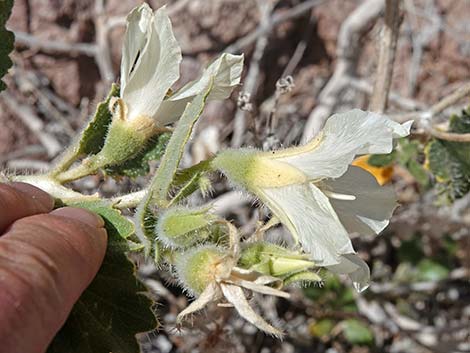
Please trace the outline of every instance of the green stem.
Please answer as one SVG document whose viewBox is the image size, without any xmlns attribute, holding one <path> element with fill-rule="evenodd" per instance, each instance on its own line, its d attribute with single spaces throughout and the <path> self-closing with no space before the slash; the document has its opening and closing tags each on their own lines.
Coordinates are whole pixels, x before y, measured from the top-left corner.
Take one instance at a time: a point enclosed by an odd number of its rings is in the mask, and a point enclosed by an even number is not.
<svg viewBox="0 0 470 353">
<path fill-rule="evenodd" d="M 119 209 L 132 208 L 137 206 L 143 200 L 147 193 L 146 189 L 131 193 L 107 199 L 108 198 L 103 198 L 97 195 L 85 195 L 65 187 L 58 183 L 56 179 L 54 179 L 47 175 L 30 175 L 28 176 L 14 176 L 9 179 L 12 181 L 18 181 L 28 183 L 41 189 L 48 193 L 62 204 L 66 205 L 83 201 L 102 200 L 111 203 L 115 208 Z"/>
<path fill-rule="evenodd" d="M 96 174 L 98 170 L 106 165 L 106 161 L 100 157 L 99 153 L 98 155 L 94 155 L 82 161 L 82 163 L 74 168 L 62 172 L 56 173 L 51 175 L 51 177 L 61 184 L 79 179 L 86 176 Z"/>
<path fill-rule="evenodd" d="M 54 178 L 61 173 L 69 169 L 72 164 L 77 160 L 80 154 L 79 150 L 80 140 L 76 139 L 66 150 L 59 158 L 59 159 L 55 166 L 49 171 L 48 175 Z"/>
<path fill-rule="evenodd" d="M 145 197 L 146 196 L 148 191 L 147 189 L 143 189 L 143 190 L 116 197 L 110 199 L 111 203 L 113 204 L 115 208 L 123 209 L 128 208 L 133 208 L 138 206 Z"/>
<path fill-rule="evenodd" d="M 97 195 L 85 195 L 65 187 L 59 183 L 54 179 L 47 175 L 30 175 L 26 176 L 13 176 L 10 181 L 16 181 L 28 183 L 37 187 L 41 189 L 49 194 L 55 199 L 59 201 L 59 204 L 63 204 L 65 205 L 82 201 L 97 200 L 101 198 Z"/>
</svg>

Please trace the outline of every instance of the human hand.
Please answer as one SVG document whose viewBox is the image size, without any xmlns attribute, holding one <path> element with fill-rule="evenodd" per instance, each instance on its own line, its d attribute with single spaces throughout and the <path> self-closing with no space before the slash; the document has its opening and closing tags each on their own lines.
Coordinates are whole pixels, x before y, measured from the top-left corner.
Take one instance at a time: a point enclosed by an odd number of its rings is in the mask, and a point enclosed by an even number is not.
<svg viewBox="0 0 470 353">
<path fill-rule="evenodd" d="M 40 353 L 44 352 L 56 333 L 64 323 L 76 301 L 95 276 L 102 262 L 106 250 L 107 238 L 103 220 L 98 216 L 83 209 L 67 207 L 53 210 L 54 201 L 48 194 L 33 186 L 23 183 L 0 184 L 0 351 L 11 353 Z"/>
</svg>

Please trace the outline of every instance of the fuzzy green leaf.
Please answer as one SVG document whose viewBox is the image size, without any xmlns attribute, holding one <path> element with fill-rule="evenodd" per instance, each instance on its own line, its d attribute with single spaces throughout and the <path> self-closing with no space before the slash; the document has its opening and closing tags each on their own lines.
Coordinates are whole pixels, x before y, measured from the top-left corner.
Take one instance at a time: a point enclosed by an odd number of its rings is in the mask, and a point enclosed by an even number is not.
<svg viewBox="0 0 470 353">
<path fill-rule="evenodd" d="M 417 162 L 418 161 L 411 159 L 413 160 L 408 161 L 407 166 L 408 171 L 412 174 L 415 179 L 421 186 L 425 187 L 427 186 L 429 182 L 429 178 L 428 174 L 422 165 Z"/>
<path fill-rule="evenodd" d="M 177 172 L 170 187 L 179 189 L 171 200 L 170 205 L 176 204 L 196 191 L 200 190 L 204 198 L 211 188 L 211 182 L 207 175 L 208 173 L 212 171 L 211 159 L 201 161 L 201 162 L 186 169 Z"/>
<path fill-rule="evenodd" d="M 156 233 L 157 237 L 165 247 L 174 248 L 187 248 L 197 243 L 200 243 L 208 238 L 211 234 L 211 226 L 218 217 L 213 214 L 209 213 L 210 206 L 203 206 L 198 208 L 174 207 L 169 208 L 160 214 L 157 224 Z"/>
<path fill-rule="evenodd" d="M 78 207 L 87 209 L 99 215 L 104 219 L 105 223 L 105 227 L 110 237 L 116 235 L 122 238 L 127 239 L 131 235 L 135 233 L 135 229 L 133 223 L 123 216 L 120 211 L 112 207 L 112 205 L 100 200 L 96 201 L 85 201 L 77 203 L 68 204 L 68 206 Z"/>
<path fill-rule="evenodd" d="M 397 153 L 395 150 L 388 154 L 375 154 L 370 156 L 367 161 L 368 164 L 374 167 L 386 167 L 394 163 L 397 157 Z"/>
<path fill-rule="evenodd" d="M 212 84 L 210 84 L 208 89 L 196 96 L 186 107 L 168 143 L 164 156 L 162 157 L 160 165 L 153 179 L 150 186 L 154 198 L 158 204 L 166 203 L 169 191 L 176 173 L 180 161 L 184 151 L 184 148 L 192 132 L 194 125 L 202 113 L 207 98 L 212 89 Z"/>
<path fill-rule="evenodd" d="M 161 255 L 161 245 L 156 236 L 156 231 L 155 229 L 157 224 L 158 218 L 152 211 L 150 204 L 152 198 L 152 194 L 150 191 L 138 206 L 133 218 L 136 229 L 136 234 L 139 241 L 143 246 L 144 255 L 148 258 L 152 258 L 156 266 L 159 264 Z"/>
<path fill-rule="evenodd" d="M 368 345 L 372 344 L 374 339 L 373 334 L 369 328 L 357 320 L 354 319 L 343 320 L 342 324 L 343 332 L 346 339 L 352 344 L 360 344 L 358 345 L 364 344 Z"/>
<path fill-rule="evenodd" d="M 166 145 L 167 145 L 171 135 L 170 133 L 164 133 L 151 138 L 148 142 L 146 147 L 133 158 L 124 162 L 123 164 L 110 166 L 105 169 L 106 173 L 111 176 L 127 176 L 133 178 L 146 175 L 150 172 L 149 163 L 150 161 L 159 160 L 165 152 Z"/>
<path fill-rule="evenodd" d="M 125 239 L 112 232 L 108 239 L 108 246 L 105 258 L 101 268 L 94 280 L 78 300 L 66 322 L 52 342 L 47 353 L 136 353 L 140 351 L 135 335 L 139 333 L 154 330 L 158 324 L 152 310 L 153 302 L 143 293 L 147 289 L 136 279 L 134 267 L 124 253 L 129 250 Z"/>
<path fill-rule="evenodd" d="M 417 158 L 419 154 L 419 150 L 420 146 L 418 141 L 411 141 L 408 139 L 404 138 L 398 140 L 398 153 L 397 160 L 401 165 L 406 166 L 409 161 Z"/>
<path fill-rule="evenodd" d="M 5 26 L 8 19 L 10 17 L 13 5 L 13 0 L 0 0 L 0 91 L 3 91 L 6 87 L 5 83 L 1 80 L 6 74 L 12 65 L 13 64 L 9 56 L 9 54 L 13 51 L 14 47 L 14 35 L 11 31 L 7 30 Z"/>
<path fill-rule="evenodd" d="M 109 103 L 112 97 L 119 97 L 119 85 L 113 84 L 106 100 L 98 104 L 95 114 L 83 131 L 81 135 L 81 139 L 78 148 L 77 154 L 96 154 L 101 150 L 104 144 L 108 130 L 108 128 L 112 120 L 112 114 L 109 109 Z"/>
<path fill-rule="evenodd" d="M 436 139 L 432 139 L 425 149 L 428 169 L 435 175 L 438 184 L 438 188 L 444 200 L 448 202 L 451 202 L 462 197 L 470 191 L 470 143 L 447 141 Z M 456 133 L 470 133 L 470 108 L 466 108 L 460 116 L 456 115 L 452 116 L 450 120 L 449 132 Z"/>
<path fill-rule="evenodd" d="M 398 146 L 396 151 L 395 160 L 401 165 L 406 168 L 419 184 L 424 188 L 428 187 L 429 183 L 429 176 L 427 172 L 421 163 L 423 158 L 423 154 L 422 147 L 418 141 L 411 141 L 407 139 L 403 138 L 403 139 L 398 140 Z"/>
</svg>

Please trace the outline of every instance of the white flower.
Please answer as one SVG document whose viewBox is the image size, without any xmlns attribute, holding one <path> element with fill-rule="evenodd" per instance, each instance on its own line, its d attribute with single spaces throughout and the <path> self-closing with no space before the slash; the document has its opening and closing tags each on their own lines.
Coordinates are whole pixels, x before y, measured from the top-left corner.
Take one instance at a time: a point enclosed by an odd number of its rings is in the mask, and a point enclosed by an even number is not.
<svg viewBox="0 0 470 353">
<path fill-rule="evenodd" d="M 243 63 L 243 57 L 229 54 L 223 54 L 206 69 L 200 79 L 189 83 L 173 95 L 167 96 L 170 88 L 179 78 L 179 67 L 182 59 L 181 50 L 174 36 L 170 20 L 163 7 L 154 12 L 145 2 L 133 10 L 127 17 L 127 24 L 122 53 L 120 98 L 124 101 L 127 111 L 126 120 L 133 120 L 140 117 L 152 118 L 158 126 L 162 126 L 175 121 L 180 117 L 186 105 L 194 96 L 206 90 L 212 79 L 213 81 L 213 90 L 207 99 L 223 99 L 228 97 L 233 89 L 240 81 Z"/>
<path fill-rule="evenodd" d="M 396 203 L 392 187 L 380 187 L 373 176 L 361 169 L 350 165 L 357 155 L 376 153 L 390 153 L 393 148 L 393 138 L 409 135 L 411 121 L 401 125 L 381 115 L 357 110 L 353 110 L 343 114 L 336 114 L 329 118 L 318 137 L 306 145 L 270 152 L 260 152 L 253 150 L 234 151 L 230 150 L 221 153 L 213 162 L 215 167 L 221 170 L 233 181 L 257 195 L 272 211 L 290 231 L 295 238 L 318 265 L 326 267 L 335 272 L 349 274 L 357 290 L 367 289 L 369 281 L 369 268 L 356 254 L 347 233 L 356 232 L 371 234 L 377 234 L 387 226 Z"/>
<path fill-rule="evenodd" d="M 280 290 L 283 281 L 278 278 L 262 274 L 256 271 L 244 269 L 236 266 L 240 256 L 240 246 L 238 230 L 227 221 L 222 222 L 227 226 L 229 235 L 229 248 L 225 249 L 220 247 L 207 245 L 192 248 L 178 255 L 175 262 L 175 266 L 180 282 L 187 291 L 197 296 L 195 300 L 177 316 L 177 323 L 179 327 L 187 316 L 202 309 L 211 303 L 216 302 L 223 307 L 234 307 L 243 318 L 261 330 L 276 337 L 283 337 L 283 332 L 271 325 L 253 310 L 245 295 L 244 290 L 267 295 L 290 298 L 289 294 Z M 219 302 L 223 299 L 227 302 Z"/>
<path fill-rule="evenodd" d="M 127 27 L 122 52 L 120 96 L 127 105 L 129 120 L 142 115 L 153 117 L 157 112 L 168 90 L 179 79 L 179 66 L 182 59 L 181 50 L 173 34 L 170 20 L 165 12 L 165 7 L 161 8 L 154 13 L 148 5 L 144 3 L 132 11 L 127 18 Z"/>
</svg>

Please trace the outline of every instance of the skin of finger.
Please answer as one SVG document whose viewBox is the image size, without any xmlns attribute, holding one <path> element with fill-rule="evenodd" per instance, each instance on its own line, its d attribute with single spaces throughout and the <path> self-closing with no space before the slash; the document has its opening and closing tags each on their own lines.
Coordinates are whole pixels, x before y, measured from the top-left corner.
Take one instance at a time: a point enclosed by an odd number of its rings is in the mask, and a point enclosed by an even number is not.
<svg viewBox="0 0 470 353">
<path fill-rule="evenodd" d="M 5 352 L 14 353 L 43 353 L 54 336 L 63 324 L 80 295 L 93 279 L 101 264 L 106 250 L 107 237 L 104 228 L 93 227 L 74 219 L 50 214 L 26 217 L 15 222 L 0 239 L 0 341 Z"/>
<path fill-rule="evenodd" d="M 54 199 L 49 195 L 40 189 L 25 183 L 13 183 L 9 184 L 0 184 L 0 234 L 14 221 L 27 216 L 49 212 L 53 209 L 54 203 Z"/>
</svg>

